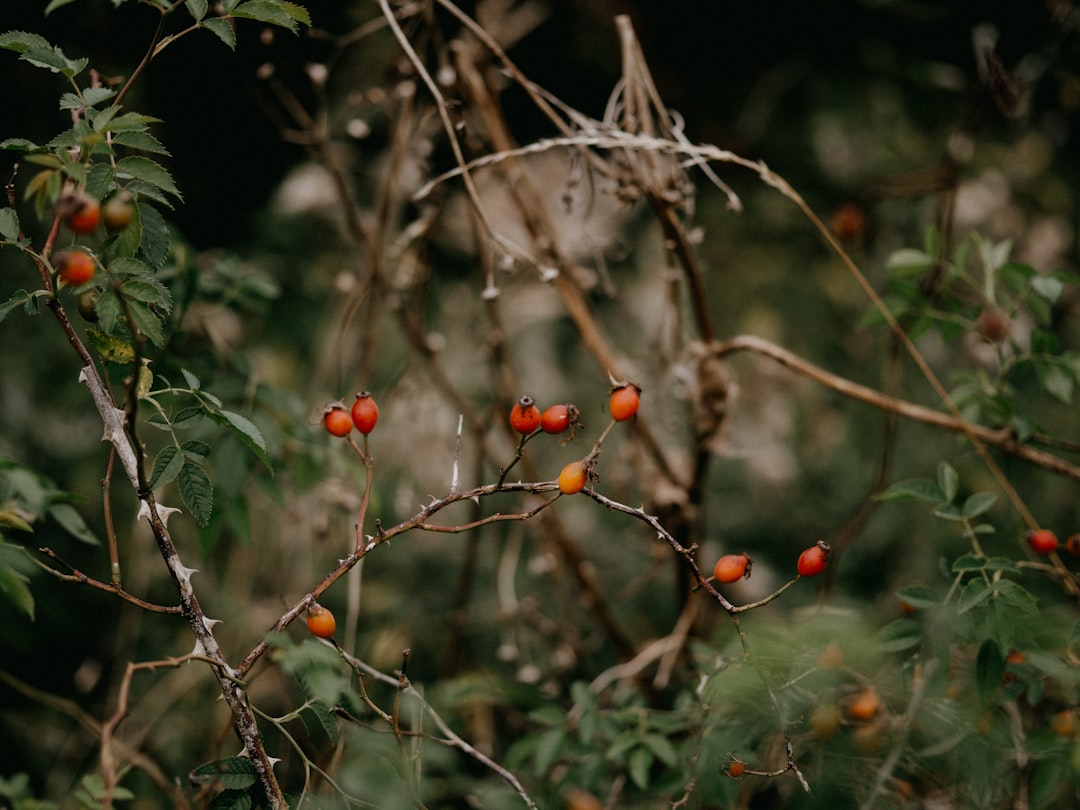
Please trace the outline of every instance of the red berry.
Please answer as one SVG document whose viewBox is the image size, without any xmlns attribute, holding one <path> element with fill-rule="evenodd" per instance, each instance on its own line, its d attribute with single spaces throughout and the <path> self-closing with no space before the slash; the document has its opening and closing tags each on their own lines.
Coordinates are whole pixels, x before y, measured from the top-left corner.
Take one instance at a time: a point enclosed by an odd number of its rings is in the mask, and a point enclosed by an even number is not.
<svg viewBox="0 0 1080 810">
<path fill-rule="evenodd" d="M 369 392 L 363 391 L 356 395 L 356 399 L 351 409 L 351 420 L 359 432 L 365 435 L 369 434 L 375 427 L 379 417 L 379 410 L 377 405 Z"/>
<path fill-rule="evenodd" d="M 1010 327 L 1010 322 L 1007 314 L 999 308 L 992 306 L 988 306 L 981 311 L 976 321 L 975 328 L 977 333 L 988 341 L 996 343 L 1000 342 L 1009 335 Z"/>
<path fill-rule="evenodd" d="M 526 395 L 521 397 L 510 413 L 510 423 L 513 429 L 523 435 L 529 435 L 540 427 L 542 419 L 541 413 L 532 397 Z"/>
<path fill-rule="evenodd" d="M 577 408 L 572 404 L 556 404 L 550 406 L 543 411 L 541 418 L 541 427 L 544 432 L 551 434 L 558 434 L 567 430 L 577 420 Z"/>
<path fill-rule="evenodd" d="M 306 621 L 309 631 L 317 637 L 326 639 L 332 637 L 336 629 L 336 621 L 331 611 L 323 607 L 317 603 L 313 603 L 308 609 L 307 614 Z"/>
<path fill-rule="evenodd" d="M 1068 537 L 1064 543 L 1064 549 L 1070 554 L 1076 556 L 1080 556 L 1080 532 L 1068 535 Z"/>
<path fill-rule="evenodd" d="M 61 197 L 58 207 L 69 229 L 77 234 L 90 234 L 96 230 L 101 220 L 101 207 L 99 201 L 82 190 L 69 192 Z"/>
<path fill-rule="evenodd" d="M 588 472 L 585 463 L 581 460 L 568 463 L 560 473 L 558 477 L 558 484 L 560 491 L 564 494 L 574 494 L 582 491 L 587 483 L 588 477 Z"/>
<path fill-rule="evenodd" d="M 56 257 L 55 263 L 59 277 L 64 283 L 70 286 L 78 286 L 86 283 L 94 277 L 96 270 L 94 259 L 85 250 L 73 249 L 62 253 Z"/>
<path fill-rule="evenodd" d="M 798 572 L 801 576 L 808 577 L 820 574 L 826 565 L 830 548 L 828 543 L 824 541 L 819 541 L 814 545 L 804 550 L 798 558 L 797 567 Z"/>
<path fill-rule="evenodd" d="M 609 410 L 612 418 L 618 421 L 624 421 L 631 418 L 637 413 L 640 402 L 640 390 L 635 384 L 627 384 L 613 390 L 610 397 Z"/>
<path fill-rule="evenodd" d="M 730 777 L 737 779 L 741 777 L 746 772 L 745 764 L 739 760 L 733 760 L 728 767 L 727 772 Z"/>
<path fill-rule="evenodd" d="M 324 414 L 323 420 L 327 432 L 334 436 L 341 437 L 347 436 L 353 428 L 353 421 L 348 411 L 341 404 L 336 404 L 329 407 Z"/>
<path fill-rule="evenodd" d="M 729 583 L 737 581 L 741 578 L 750 576 L 752 565 L 751 559 L 745 553 L 724 555 L 720 558 L 715 565 L 713 572 L 714 580 L 723 583 Z"/>
<path fill-rule="evenodd" d="M 1047 529 L 1038 529 L 1026 532 L 1025 538 L 1031 547 L 1033 552 L 1040 555 L 1048 555 L 1057 550 L 1059 544 L 1056 535 L 1051 531 Z"/>
<path fill-rule="evenodd" d="M 131 193 L 122 190 L 109 199 L 102 208 L 102 219 L 107 230 L 113 233 L 124 230 L 129 225 L 133 218 L 134 211 Z"/>
</svg>

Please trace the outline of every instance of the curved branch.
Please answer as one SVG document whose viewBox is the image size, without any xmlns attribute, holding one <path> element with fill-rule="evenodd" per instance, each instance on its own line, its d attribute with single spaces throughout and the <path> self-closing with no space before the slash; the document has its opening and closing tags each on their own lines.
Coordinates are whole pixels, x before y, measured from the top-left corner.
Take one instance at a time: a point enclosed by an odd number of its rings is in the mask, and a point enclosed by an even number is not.
<svg viewBox="0 0 1080 810">
<path fill-rule="evenodd" d="M 1049 471 L 1080 480 L 1080 468 L 1054 455 L 1020 443 L 1009 429 L 995 429 L 972 423 L 949 414 L 883 394 L 876 390 L 851 381 L 817 366 L 779 346 L 756 336 L 741 335 L 713 344 L 713 351 L 720 356 L 746 351 L 766 357 L 793 371 L 845 396 L 934 427 L 976 437 L 982 442 Z"/>
</svg>

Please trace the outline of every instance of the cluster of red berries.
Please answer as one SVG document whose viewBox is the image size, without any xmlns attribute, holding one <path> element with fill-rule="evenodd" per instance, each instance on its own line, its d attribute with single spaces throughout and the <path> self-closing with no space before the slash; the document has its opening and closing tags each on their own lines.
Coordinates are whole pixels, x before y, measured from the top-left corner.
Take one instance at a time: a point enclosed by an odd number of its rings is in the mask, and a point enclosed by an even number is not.
<svg viewBox="0 0 1080 810">
<path fill-rule="evenodd" d="M 750 576 L 752 568 L 752 561 L 748 554 L 743 553 L 723 555 L 716 563 L 713 572 L 713 580 L 722 583 L 731 583 Z M 807 577 L 815 576 L 821 573 L 827 564 L 830 547 L 826 541 L 819 541 L 815 544 L 805 549 L 800 555 L 797 562 L 797 571 L 800 576 Z"/>
<path fill-rule="evenodd" d="M 532 396 L 525 395 L 520 398 L 510 411 L 509 422 L 512 429 L 523 436 L 528 436 L 539 430 L 549 434 L 560 434 L 575 427 L 578 423 L 578 409 L 571 403 L 551 405 L 541 412 Z"/>
<path fill-rule="evenodd" d="M 127 228 L 134 218 L 134 208 L 132 195 L 127 190 L 121 190 L 116 193 L 102 206 L 101 202 L 83 189 L 76 189 L 65 192 L 59 199 L 57 209 L 65 224 L 74 234 L 85 235 L 94 233 L 102 223 L 110 233 L 117 233 Z"/>
<path fill-rule="evenodd" d="M 323 416 L 323 422 L 327 432 L 334 436 L 341 437 L 347 436 L 354 428 L 364 435 L 370 434 L 375 427 L 379 417 L 379 408 L 369 392 L 363 391 L 358 393 L 352 407 L 348 410 L 342 403 L 334 403 L 327 407 Z"/>
<path fill-rule="evenodd" d="M 1029 531 L 1025 534 L 1025 539 L 1034 553 L 1043 556 L 1056 552 L 1059 548 L 1063 547 L 1065 551 L 1074 556 L 1080 556 L 1080 532 L 1074 533 L 1067 537 L 1063 544 L 1059 542 L 1056 534 L 1049 529 L 1042 528 Z"/>
</svg>

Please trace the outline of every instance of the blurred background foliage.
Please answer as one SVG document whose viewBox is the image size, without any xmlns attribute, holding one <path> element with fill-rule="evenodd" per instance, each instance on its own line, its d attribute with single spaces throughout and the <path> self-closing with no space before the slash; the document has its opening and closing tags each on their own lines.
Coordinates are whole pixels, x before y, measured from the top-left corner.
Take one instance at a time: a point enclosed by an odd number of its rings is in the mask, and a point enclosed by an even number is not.
<svg viewBox="0 0 1080 810">
<path fill-rule="evenodd" d="M 968 548 L 959 531 L 918 504 L 867 501 L 892 480 L 934 477 L 941 459 L 957 467 L 964 493 L 996 489 L 984 465 L 960 437 L 904 420 L 891 432 L 881 411 L 842 397 L 762 357 L 738 353 L 725 362 L 732 386 L 725 435 L 691 526 L 704 571 L 720 553 L 745 550 L 755 558 L 754 577 L 731 588 L 736 602 L 762 597 L 787 579 L 799 551 L 821 537 L 840 538 L 830 570 L 742 620 L 761 663 L 784 691 L 784 708 L 812 794 L 790 778 L 732 780 L 723 772 L 733 752 L 760 769 L 777 763 L 777 719 L 756 672 L 742 665 L 731 621 L 712 605 L 698 611 L 691 647 L 667 684 L 652 669 L 600 698 L 581 687 L 674 628 L 688 595 L 676 558 L 649 527 L 580 497 L 558 503 L 559 522 L 499 523 L 466 535 L 410 533 L 365 560 L 353 596 L 343 581 L 322 600 L 342 618 L 360 606 L 347 648 L 387 673 L 412 649 L 409 676 L 474 745 L 521 773 L 544 806 L 590 807 L 574 788 L 627 807 L 674 806 L 695 767 L 691 807 L 849 807 L 868 795 L 890 795 L 891 806 L 1005 806 L 1014 782 L 994 783 L 1012 739 L 1000 714 L 971 742 L 985 707 L 930 701 L 921 753 L 954 736 L 971 743 L 905 773 L 905 787 L 874 785 L 890 746 L 846 719 L 847 734 L 830 734 L 820 712 L 868 681 L 903 716 L 914 659 L 881 654 L 873 634 L 904 614 L 897 588 L 949 584 L 940 567 Z M 522 262 L 496 267 L 501 318 L 490 320 L 471 220 L 454 180 L 440 190 L 438 217 L 416 248 L 405 230 L 425 209 L 403 203 L 384 228 L 384 273 L 394 291 L 372 306 L 363 294 L 369 258 L 347 234 L 347 213 L 299 130 L 290 103 L 321 113 L 365 227 L 373 227 L 401 115 L 433 115 L 424 91 L 385 28 L 342 48 L 342 38 L 379 18 L 378 3 L 311 0 L 312 30 L 297 37 L 240 23 L 235 54 L 205 34 L 176 44 L 148 67 L 125 106 L 162 119 L 154 128 L 185 201 L 166 216 L 175 230 L 165 277 L 178 303 L 167 347 L 152 368 L 176 383 L 182 367 L 261 428 L 275 465 L 271 476 L 235 438 L 205 428 L 216 507 L 207 527 L 178 517 L 170 524 L 227 654 L 241 655 L 352 546 L 363 468 L 318 426 L 323 406 L 367 388 L 380 402 L 372 515 L 391 527 L 449 488 L 460 408 L 440 379 L 482 416 L 479 431 L 467 424 L 459 450 L 463 485 L 491 482 L 498 474 L 477 443 L 506 463 L 515 449 L 504 416 L 519 394 L 581 407 L 585 428 L 573 445 L 532 441 L 517 477 L 548 481 L 589 446 L 606 422 L 607 374 L 585 350 L 553 287 Z M 518 25 L 508 52 L 527 77 L 567 104 L 599 120 L 621 73 L 614 15 L 629 14 L 663 101 L 680 115 L 687 138 L 762 160 L 792 185 L 833 229 L 880 293 L 894 291 L 888 259 L 902 248 L 922 249 L 934 228 L 955 246 L 976 232 L 1040 273 L 1076 270 L 1080 13 L 1072 3 L 807 2 L 784 8 L 752 3 L 550 2 L 484 3 L 489 18 Z M 864 294 L 795 205 L 746 171 L 718 168 L 744 202 L 741 214 L 701 175 L 687 225 L 695 240 L 717 338 L 756 334 L 840 376 L 880 390 L 896 378 L 901 396 L 937 409 L 940 401 L 878 323 Z M 85 720 L 109 715 L 125 663 L 187 653 L 191 641 L 180 619 L 143 613 L 97 591 L 52 579 L 22 562 L 37 602 L 33 622 L 4 606 L 0 776 L 29 775 L 34 794 L 60 801 L 97 760 Z M 675 464 L 689 470 L 687 313 L 661 233 L 647 208 L 569 186 L 570 161 L 546 152 L 529 162 L 569 251 L 585 269 L 589 307 L 644 393 L 641 416 Z M 107 454 L 73 355 L 50 319 L 14 314 L 0 324 L 0 455 L 38 471 L 57 491 L 72 492 L 91 532 L 104 537 L 101 486 Z M 190 666 L 139 675 L 124 738 L 182 781 L 197 763 L 236 752 L 206 673 Z M 1076 608 L 1056 581 L 1023 581 L 1043 601 L 1040 619 L 1018 616 L 1014 635 L 1029 642 L 1038 669 L 1019 673 L 1053 694 L 1030 702 L 1028 750 L 1057 769 L 1033 785 L 1032 807 L 1076 797 L 1076 748 L 1047 725 L 1059 710 L 1076 708 L 1074 661 L 1063 657 Z M 4 0 L 0 29 L 36 31 L 109 76 L 127 76 L 142 56 L 157 16 L 137 3 L 75 2 L 44 18 L 40 0 Z M 69 124 L 55 106 L 60 80 L 7 54 L 0 61 L 4 100 L 0 136 L 44 141 Z M 412 805 L 391 736 L 349 724 L 342 787 L 382 808 Z M 454 752 L 424 745 L 423 799 L 428 807 L 515 806 L 503 783 Z M 648 450 L 626 429 L 605 442 L 597 489 L 622 503 L 675 510 Z M 972 330 L 979 303 L 968 294 L 948 304 L 968 328 L 923 328 L 917 344 L 950 389 L 969 371 L 994 375 L 997 360 Z M 1077 481 L 995 454 L 1030 511 L 1063 536 L 1080 529 Z M 168 605 L 176 597 L 127 493 L 113 495 L 127 590 Z M 1078 446 L 1078 409 L 1021 368 L 1009 381 L 1026 423 Z M 435 118 L 417 123 L 404 149 L 403 194 L 453 164 Z M 50 548 L 88 575 L 108 580 L 106 555 L 48 520 L 6 540 Z M 252 700 L 271 715 L 287 712 L 304 699 L 287 666 L 265 668 L 251 684 Z M 521 145 L 555 133 L 520 88 L 508 84 L 499 106 Z M 1063 352 L 1080 350 L 1076 287 L 1067 283 L 1044 326 Z M 1021 519 L 1002 497 L 988 515 L 996 555 L 1023 556 Z M 1 296 L 36 283 L 28 261 L 0 249 Z M 570 567 L 564 535 L 612 612 L 608 626 Z M 679 748 L 634 755 L 645 743 L 616 744 L 644 725 Z M 496 226 L 514 232 L 513 214 L 492 182 L 483 187 Z M 314 643 L 294 627 L 278 643 L 283 660 Z M 823 667 L 817 656 L 830 641 L 844 647 L 847 668 Z M 140 807 L 160 802 L 136 771 L 130 781 Z M 334 743 L 311 730 L 308 751 L 328 762 Z M 519 511 L 521 500 L 505 494 L 483 508 Z M 27 234 L 40 240 L 47 224 L 22 215 Z M 432 12 L 436 31 L 459 32 L 447 14 Z M 283 772 L 298 776 L 303 763 L 283 749 Z M 959 627 L 957 644 L 981 640 L 979 628 Z M 569 187 L 574 211 L 558 213 Z M 500 338 L 508 358 L 490 357 Z"/>
</svg>

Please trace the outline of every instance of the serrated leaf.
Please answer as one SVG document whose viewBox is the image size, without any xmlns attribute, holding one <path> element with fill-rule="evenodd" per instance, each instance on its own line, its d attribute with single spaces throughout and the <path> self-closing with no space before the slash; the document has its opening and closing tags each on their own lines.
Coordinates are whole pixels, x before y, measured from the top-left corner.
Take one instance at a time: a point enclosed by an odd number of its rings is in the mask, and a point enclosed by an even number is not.
<svg viewBox="0 0 1080 810">
<path fill-rule="evenodd" d="M 943 461 L 938 464 L 937 474 L 938 484 L 941 491 L 944 495 L 944 500 L 951 503 L 955 498 L 957 494 L 959 479 L 957 472 L 948 462 Z"/>
<path fill-rule="evenodd" d="M 908 500 L 913 499 L 936 503 L 945 501 L 944 495 L 938 485 L 927 479 L 909 479 L 894 483 L 882 493 L 877 496 L 877 500 Z"/>
<path fill-rule="evenodd" d="M 11 312 L 21 307 L 26 311 L 32 311 L 36 312 L 36 302 L 40 295 L 39 293 L 29 293 L 24 290 L 18 290 L 7 301 L 0 304 L 0 323 Z M 33 306 L 33 310 L 27 309 Z"/>
<path fill-rule="evenodd" d="M 185 462 L 185 455 L 178 447 L 172 445 L 164 448 L 157 454 L 148 485 L 151 490 L 156 489 L 169 483 L 177 478 Z"/>
<path fill-rule="evenodd" d="M 104 333 L 101 329 L 89 329 L 88 335 L 96 351 L 104 361 L 125 364 L 132 362 L 135 354 L 132 346 L 128 341 L 118 336 Z M 106 296 L 101 294 L 95 303 L 95 309 L 100 301 Z"/>
<path fill-rule="evenodd" d="M 185 453 L 193 457 L 193 460 L 199 459 L 204 460 L 209 456 L 211 448 L 206 442 L 199 440 L 189 440 L 182 443 L 181 447 Z"/>
<path fill-rule="evenodd" d="M 319 703 L 312 703 L 307 706 L 305 711 L 301 712 L 300 717 L 306 727 L 311 731 L 313 727 L 322 731 L 331 741 L 336 741 L 338 737 L 338 726 L 336 717 L 326 707 Z M 313 719 L 313 724 L 309 718 Z"/>
<path fill-rule="evenodd" d="M 986 558 L 972 554 L 966 554 L 954 560 L 951 566 L 951 572 L 957 573 L 984 569 L 986 564 Z"/>
<path fill-rule="evenodd" d="M 51 43 L 39 34 L 19 31 L 10 31 L 0 34 L 0 48 L 13 51 L 17 53 L 24 53 L 33 48 L 51 48 Z"/>
<path fill-rule="evenodd" d="M 156 279 L 150 276 L 128 278 L 123 282 L 120 289 L 122 294 L 128 299 L 140 301 L 165 313 L 171 312 L 172 306 L 172 297 L 169 289 Z"/>
<path fill-rule="evenodd" d="M 232 24 L 228 19 L 218 18 L 211 18 L 201 22 L 200 27 L 204 28 L 212 33 L 216 36 L 231 50 L 235 51 L 237 42 L 235 31 Z"/>
<path fill-rule="evenodd" d="M 25 138 L 8 138 L 0 142 L 0 149 L 23 152 L 34 151 L 42 148 L 35 143 Z"/>
<path fill-rule="evenodd" d="M 52 46 L 48 47 L 32 47 L 22 53 L 20 59 L 26 61 L 34 66 L 43 68 L 55 73 L 60 73 L 68 78 L 72 78 L 82 72 L 89 63 L 87 59 L 69 59 L 59 47 Z"/>
<path fill-rule="evenodd" d="M 884 652 L 896 652 L 912 648 L 919 645 L 922 641 L 922 628 L 918 621 L 908 618 L 902 618 L 889 623 L 878 632 L 878 648 Z"/>
<path fill-rule="evenodd" d="M 256 456 L 267 468 L 272 471 L 272 464 L 265 441 L 258 427 L 248 419 L 240 414 L 225 409 L 218 412 L 210 412 L 211 417 L 216 421 L 230 428 L 233 432 Z"/>
<path fill-rule="evenodd" d="M 206 412 L 203 408 L 196 406 L 182 408 L 174 417 L 172 425 L 175 430 L 190 429 L 196 427 L 201 424 L 206 417 Z"/>
<path fill-rule="evenodd" d="M 286 28 L 295 33 L 298 29 L 298 21 L 291 12 L 291 10 L 278 0 L 247 0 L 235 8 L 231 14 L 235 17 L 252 19 Z"/>
<path fill-rule="evenodd" d="M 182 196 L 169 172 L 157 162 L 149 158 L 141 156 L 132 156 L 118 160 L 116 168 L 117 174 L 135 180 L 140 180 L 153 186 L 182 200 Z"/>
<path fill-rule="evenodd" d="M 156 268 L 161 268 L 168 258 L 170 240 L 168 226 L 161 214 L 154 208 L 139 201 L 138 206 L 139 213 L 143 227 L 140 246 L 143 253 L 151 265 Z"/>
<path fill-rule="evenodd" d="M 148 132 L 144 131 L 127 131 L 114 134 L 113 140 L 114 145 L 165 156 L 171 155 L 168 150 L 158 139 Z"/>
<path fill-rule="evenodd" d="M 0 236 L 11 242 L 15 242 L 19 240 L 20 226 L 16 210 L 9 207 L 5 207 L 0 210 Z"/>
<path fill-rule="evenodd" d="M 961 509 L 963 516 L 969 520 L 987 511 L 996 503 L 997 495 L 991 492 L 980 492 L 973 494 L 966 499 Z"/>
<path fill-rule="evenodd" d="M 256 781 L 256 774 L 250 759 L 243 757 L 232 757 L 225 759 L 203 764 L 192 771 L 192 777 L 208 777 L 214 779 L 223 787 L 230 790 L 245 790 L 253 786 Z M 197 783 L 203 780 L 193 780 Z"/>
<path fill-rule="evenodd" d="M 208 0 L 188 0 L 186 7 L 193 19 L 197 22 L 202 20 L 208 12 Z"/>
<path fill-rule="evenodd" d="M 106 129 L 111 133 L 119 134 L 124 133 L 143 133 L 151 123 L 160 123 L 160 119 L 136 112 L 129 112 L 113 116 L 107 123 L 103 122 L 101 126 L 94 125 L 96 129 Z"/>
<path fill-rule="evenodd" d="M 139 332 L 152 342 L 156 346 L 160 347 L 164 345 L 164 334 L 162 322 L 160 316 L 149 307 L 140 301 L 129 300 L 128 309 Z"/>
<path fill-rule="evenodd" d="M 100 546 L 100 541 L 87 525 L 84 519 L 70 503 L 51 503 L 47 510 L 48 516 L 55 520 L 66 532 L 74 538 L 89 545 Z"/>
<path fill-rule="evenodd" d="M 958 613 L 964 613 L 970 610 L 988 598 L 992 591 L 983 578 L 975 577 L 969 582 L 962 591 L 957 603 Z"/>
<path fill-rule="evenodd" d="M 189 462 L 184 462 L 178 476 L 178 484 L 182 499 L 195 520 L 202 526 L 208 525 L 213 509 L 213 492 L 211 483 L 204 469 L 199 465 Z"/>
<path fill-rule="evenodd" d="M 72 92 L 64 93 L 60 98 L 60 110 L 77 110 L 87 107 L 93 107 L 115 96 L 117 91 L 106 87 L 90 87 L 83 90 L 81 95 Z"/>
<path fill-rule="evenodd" d="M 187 384 L 191 390 L 196 391 L 200 389 L 201 384 L 197 376 L 185 368 L 181 368 L 181 372 Z"/>
</svg>

